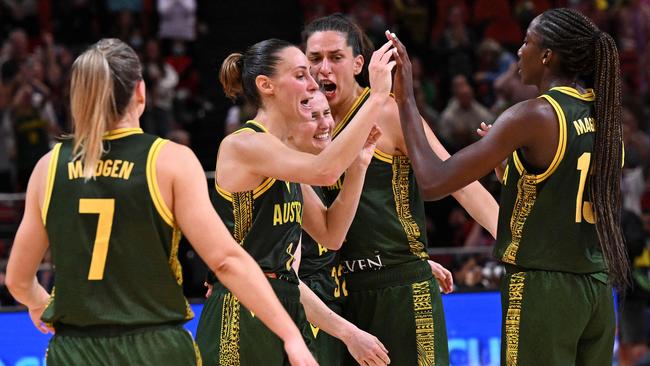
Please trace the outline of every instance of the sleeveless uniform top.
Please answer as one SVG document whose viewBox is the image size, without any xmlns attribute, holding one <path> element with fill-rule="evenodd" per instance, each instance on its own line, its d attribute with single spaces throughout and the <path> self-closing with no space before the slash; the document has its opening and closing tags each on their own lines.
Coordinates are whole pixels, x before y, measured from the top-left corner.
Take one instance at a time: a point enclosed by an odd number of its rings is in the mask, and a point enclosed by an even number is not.
<svg viewBox="0 0 650 366">
<path fill-rule="evenodd" d="M 342 277 L 342 267 L 339 262 L 339 252 L 327 249 L 315 241 L 307 232 L 303 230 L 302 235 L 302 251 L 299 272 L 300 279 L 322 300 L 326 303 L 339 302 L 347 295 L 347 291 L 344 280 Z M 314 186 L 314 190 L 324 204 L 326 204 L 326 202 L 322 188 Z"/>
<path fill-rule="evenodd" d="M 344 273 L 350 273 L 368 271 L 415 261 L 428 260 L 424 206 L 408 156 L 399 155 L 392 156 L 376 149 L 368 168 L 358 208 L 341 250 L 341 262 Z M 333 139 L 343 130 L 368 98 L 371 90 L 366 88 L 343 119 L 337 126 L 333 133 Z M 329 202 L 333 201 L 340 189 L 344 176 L 334 186 L 324 188 Z"/>
<path fill-rule="evenodd" d="M 282 279 L 297 284 L 299 280 L 291 266 L 294 260 L 294 255 L 300 242 L 302 227 L 302 209 L 303 199 L 300 185 L 296 183 L 286 182 L 271 178 L 266 178 L 255 190 L 231 193 L 225 190 L 218 185 L 215 178 L 216 191 L 211 194 L 214 207 L 227 227 L 234 237 L 255 260 L 268 277 Z M 238 130 L 234 132 L 251 131 L 259 133 L 268 133 L 265 127 L 254 121 L 248 121 Z M 216 281 L 214 274 L 209 274 L 210 281 Z"/>
<path fill-rule="evenodd" d="M 497 241 L 493 254 L 502 261 L 522 268 L 579 273 L 600 273 L 601 278 L 606 268 L 596 232 L 594 210 L 589 200 L 590 172 L 591 159 L 594 147 L 595 127 L 593 103 L 595 97 L 591 88 L 581 95 L 576 89 L 566 87 L 556 87 L 541 96 L 551 104 L 556 112 L 559 125 L 559 138 L 558 147 L 553 161 L 545 171 L 536 171 L 530 167 L 519 150 L 515 151 L 509 159 L 504 173 L 499 215 Z"/>
<path fill-rule="evenodd" d="M 192 318 L 193 314 L 182 292 L 182 274 L 177 255 L 181 233 L 175 223 L 173 215 L 162 198 L 156 178 L 156 162 L 160 150 L 167 141 L 142 132 L 140 128 L 126 128 L 112 131 L 106 134 L 103 141 L 105 150 L 97 166 L 94 179 L 84 181 L 82 161 L 72 161 L 73 141 L 68 140 L 55 146 L 50 161 L 42 216 L 51 246 L 56 275 L 51 300 L 43 316 L 43 321 L 76 326 L 157 324 L 184 321 Z"/>
</svg>

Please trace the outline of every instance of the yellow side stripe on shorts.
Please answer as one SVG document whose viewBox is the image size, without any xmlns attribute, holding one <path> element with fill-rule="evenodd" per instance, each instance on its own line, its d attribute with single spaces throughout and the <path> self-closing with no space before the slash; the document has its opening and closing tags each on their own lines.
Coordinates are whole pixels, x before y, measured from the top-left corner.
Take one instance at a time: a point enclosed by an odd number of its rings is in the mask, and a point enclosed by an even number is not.
<svg viewBox="0 0 650 366">
<path fill-rule="evenodd" d="M 505 362 L 506 366 L 518 366 L 518 354 L 519 336 L 521 313 L 521 309 L 523 300 L 524 288 L 525 272 L 516 272 L 510 277 L 509 286 L 508 307 L 504 322 L 505 326 L 506 358 Z"/>
<path fill-rule="evenodd" d="M 435 361 L 435 342 L 434 325 L 432 303 L 429 281 L 424 281 L 412 284 L 412 290 L 414 314 L 417 348 L 418 366 L 434 365 Z"/>
</svg>

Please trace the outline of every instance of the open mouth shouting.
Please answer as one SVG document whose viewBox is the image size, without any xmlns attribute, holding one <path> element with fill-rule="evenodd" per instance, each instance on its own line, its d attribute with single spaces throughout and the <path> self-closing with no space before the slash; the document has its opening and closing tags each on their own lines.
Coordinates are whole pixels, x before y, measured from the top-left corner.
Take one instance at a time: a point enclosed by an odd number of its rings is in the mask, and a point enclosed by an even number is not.
<svg viewBox="0 0 650 366">
<path fill-rule="evenodd" d="M 301 99 L 300 102 L 300 109 L 306 112 L 311 112 L 312 108 L 311 103 L 310 105 L 310 100 L 314 98 L 312 97 L 307 97 L 309 98 Z"/>
<path fill-rule="evenodd" d="M 336 94 L 337 85 L 331 81 L 329 80 L 320 80 L 321 90 L 324 94 L 328 100 L 333 99 Z"/>
</svg>

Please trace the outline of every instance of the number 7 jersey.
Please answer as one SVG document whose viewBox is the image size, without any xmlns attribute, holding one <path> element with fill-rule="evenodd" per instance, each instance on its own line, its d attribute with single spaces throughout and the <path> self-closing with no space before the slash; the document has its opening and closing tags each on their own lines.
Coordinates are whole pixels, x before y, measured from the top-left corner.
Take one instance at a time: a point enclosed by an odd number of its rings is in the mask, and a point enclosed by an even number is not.
<svg viewBox="0 0 650 366">
<path fill-rule="evenodd" d="M 52 154 L 42 215 L 50 243 L 55 271 L 55 286 L 50 303 L 43 316 L 43 321 L 78 326 L 110 324 L 135 325 L 182 322 L 193 317 L 182 291 L 182 276 L 177 254 L 181 234 L 170 211 L 159 192 L 156 175 L 156 165 L 158 154 L 167 141 L 144 133 L 139 129 L 130 128 L 111 131 L 103 139 L 105 151 L 96 169 L 94 179 L 84 181 L 81 161 L 72 161 L 72 140 L 57 144 Z"/>
<path fill-rule="evenodd" d="M 497 241 L 494 251 L 494 256 L 504 262 L 524 268 L 587 274 L 598 273 L 602 276 L 606 269 L 596 230 L 594 211 L 589 198 L 590 167 L 594 146 L 595 126 L 593 102 L 595 97 L 591 89 L 582 94 L 575 89 L 567 87 L 557 87 L 540 96 L 550 103 L 556 113 L 559 126 L 559 142 L 553 161 L 545 171 L 534 171 L 527 163 L 519 150 L 512 153 L 504 172 L 498 226 Z"/>
</svg>

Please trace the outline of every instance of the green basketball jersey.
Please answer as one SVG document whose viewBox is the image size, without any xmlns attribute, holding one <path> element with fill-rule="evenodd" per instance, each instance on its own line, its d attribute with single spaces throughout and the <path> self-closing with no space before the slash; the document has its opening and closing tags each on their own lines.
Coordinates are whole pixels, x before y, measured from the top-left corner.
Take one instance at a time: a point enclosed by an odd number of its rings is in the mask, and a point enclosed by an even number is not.
<svg viewBox="0 0 650 366">
<path fill-rule="evenodd" d="M 426 235 L 424 206 L 408 156 L 399 155 L 392 156 L 376 149 L 367 171 L 358 208 L 341 250 L 341 264 L 345 273 L 375 270 L 408 262 L 428 259 L 426 248 Z M 370 89 L 366 88 L 342 121 L 338 124 L 333 133 L 333 139 L 345 128 L 370 95 Z M 334 186 L 326 187 L 325 192 L 330 203 L 340 190 L 344 176 Z"/>
<path fill-rule="evenodd" d="M 509 159 L 503 178 L 497 237 L 494 255 L 504 262 L 525 268 L 578 273 L 595 273 L 605 271 L 605 265 L 596 232 L 594 212 L 589 196 L 590 175 L 589 171 L 594 145 L 595 128 L 593 102 L 595 98 L 592 89 L 581 95 L 576 89 L 565 87 L 556 87 L 541 96 L 551 104 L 557 115 L 559 126 L 559 138 L 558 147 L 553 161 L 545 171 L 536 171 L 530 167 L 519 150 L 515 151 Z"/>
<path fill-rule="evenodd" d="M 177 257 L 178 245 L 181 235 L 173 216 L 160 194 L 156 178 L 156 161 L 161 148 L 168 141 L 143 133 L 138 127 L 111 131 L 104 138 L 105 152 L 98 163 L 94 179 L 85 181 L 82 175 L 83 165 L 80 160 L 72 161 L 73 142 L 69 140 L 56 145 L 51 158 L 42 215 L 50 243 L 56 274 L 52 299 L 43 316 L 43 321 L 78 326 L 110 324 L 127 325 L 179 322 L 191 319 L 193 315 L 182 293 L 182 273 Z"/>
<path fill-rule="evenodd" d="M 329 250 L 314 240 L 307 232 L 303 230 L 302 235 L 302 249 L 299 274 L 300 279 L 322 300 L 327 303 L 338 302 L 347 295 L 347 291 L 344 280 L 342 277 L 342 267 L 339 262 L 339 255 L 338 251 Z M 313 187 L 314 190 L 324 204 L 326 204 L 326 200 L 323 191 L 321 187 Z"/>
<path fill-rule="evenodd" d="M 297 277 L 291 266 L 294 260 L 294 255 L 300 242 L 302 227 L 302 207 L 303 201 L 301 188 L 299 184 L 277 180 L 273 178 L 266 178 L 255 190 L 231 193 L 218 186 L 215 179 L 216 192 L 211 194 L 214 207 L 234 237 L 255 260 L 267 276 L 283 279 L 298 284 Z M 269 133 L 263 126 L 254 121 L 249 121 L 234 133 L 251 130 L 260 133 Z M 211 281 L 216 279 L 210 274 Z"/>
</svg>

